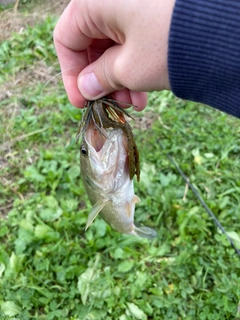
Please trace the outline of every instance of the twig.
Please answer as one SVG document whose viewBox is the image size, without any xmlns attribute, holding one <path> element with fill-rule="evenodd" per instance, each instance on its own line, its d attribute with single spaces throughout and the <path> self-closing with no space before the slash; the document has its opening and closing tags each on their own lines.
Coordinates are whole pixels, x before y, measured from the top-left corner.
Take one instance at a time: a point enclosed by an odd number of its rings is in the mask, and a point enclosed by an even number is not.
<svg viewBox="0 0 240 320">
<path fill-rule="evenodd" d="M 16 0 L 14 7 L 14 13 L 16 13 L 17 12 L 20 0 Z"/>
<path fill-rule="evenodd" d="M 23 195 L 14 188 L 10 187 L 9 187 L 12 192 L 18 195 L 19 198 L 23 201 L 24 201 L 24 199 Z"/>
<path fill-rule="evenodd" d="M 186 201 L 186 197 L 189 189 L 189 186 L 187 182 L 185 188 L 184 192 L 183 201 Z"/>
<path fill-rule="evenodd" d="M 4 187 L 8 188 L 13 192 L 18 195 L 19 198 L 23 201 L 24 201 L 24 199 L 23 195 L 19 192 L 13 187 L 12 188 L 4 177 L 2 179 L 0 176 L 0 182 Z M 5 179 L 6 181 L 6 182 L 4 181 Z"/>
<path fill-rule="evenodd" d="M 166 130 L 170 130 L 170 128 L 168 126 L 164 125 L 164 122 L 163 124 L 162 120 L 160 116 L 158 116 L 158 119 L 163 128 L 168 129 Z"/>
<path fill-rule="evenodd" d="M 231 245 L 239 256 L 240 256 L 240 249 L 239 249 L 236 247 L 232 238 L 228 236 L 228 235 L 224 228 L 218 220 L 214 214 L 204 201 L 193 185 L 192 185 L 190 181 L 180 168 L 173 158 L 172 158 L 170 154 L 166 152 L 167 157 L 177 170 L 188 185 L 193 192 L 194 194 L 205 209 L 209 215 L 213 220 L 215 224 L 222 232 L 226 236 L 229 241 Z M 160 144 L 161 149 L 165 151 L 165 150 L 161 142 L 158 140 L 159 146 Z"/>
<path fill-rule="evenodd" d="M 12 207 L 13 204 L 11 202 L 10 204 L 0 207 L 0 211 L 4 211 L 4 210 L 9 208 Z"/>
<path fill-rule="evenodd" d="M 28 137 L 39 133 L 44 131 L 48 129 L 49 128 L 42 128 L 44 129 L 40 129 L 18 137 L 11 140 L 2 144 L 1 146 L 0 144 L 0 150 L 4 150 L 7 146 L 11 145 L 18 141 L 23 140 Z"/>
</svg>

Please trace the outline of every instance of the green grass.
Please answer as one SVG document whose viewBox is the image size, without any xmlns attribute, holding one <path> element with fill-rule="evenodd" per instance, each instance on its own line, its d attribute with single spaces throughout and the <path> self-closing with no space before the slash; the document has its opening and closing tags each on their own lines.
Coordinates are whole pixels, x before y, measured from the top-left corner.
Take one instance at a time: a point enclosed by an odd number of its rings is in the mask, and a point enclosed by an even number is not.
<svg viewBox="0 0 240 320">
<path fill-rule="evenodd" d="M 235 243 L 240 249 L 240 146 L 239 142 L 240 132 L 238 120 L 205 106 L 180 100 L 166 92 L 149 94 L 149 107 L 140 114 L 130 111 L 137 118 L 134 130 L 141 157 L 141 182 L 135 184 L 136 193 L 142 200 L 137 206 L 135 216 L 136 222 L 155 228 L 159 236 L 153 241 L 120 234 L 114 231 L 99 218 L 94 223 L 86 233 L 84 229 L 90 206 L 81 181 L 79 163 L 79 147 L 75 143 L 75 137 L 82 112 L 69 104 L 59 77 L 51 80 L 43 91 L 44 84 L 59 72 L 51 36 L 55 19 L 50 17 L 42 24 L 26 30 L 21 34 L 14 34 L 0 46 L 0 82 L 3 89 L 0 93 L 0 210 L 0 319 L 26 319 L 133 320 L 184 319 L 217 320 L 240 319 L 240 258 L 230 246 L 225 236 L 219 232 L 211 219 L 166 156 L 166 152 L 170 152 L 227 231 L 236 239 Z M 159 141 L 164 145 L 165 151 L 160 148 Z"/>
</svg>

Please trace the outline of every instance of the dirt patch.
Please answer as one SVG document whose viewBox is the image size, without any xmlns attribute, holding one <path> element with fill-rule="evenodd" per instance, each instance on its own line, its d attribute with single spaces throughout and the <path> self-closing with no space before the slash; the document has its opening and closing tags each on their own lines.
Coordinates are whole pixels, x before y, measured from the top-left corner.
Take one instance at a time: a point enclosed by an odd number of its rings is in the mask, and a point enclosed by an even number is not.
<svg viewBox="0 0 240 320">
<path fill-rule="evenodd" d="M 147 111 L 140 117 L 135 117 L 134 119 L 134 123 L 131 125 L 135 128 L 142 131 L 150 130 L 152 127 L 153 122 L 157 120 L 158 116 L 156 113 L 156 112 L 151 111 Z"/>
<path fill-rule="evenodd" d="M 13 7 L 0 13 L 0 31 L 1 29 L 0 38 L 0 42 L 1 42 L 9 38 L 13 32 L 17 33 L 21 33 L 27 26 L 33 26 L 39 23 L 48 17 L 49 15 L 54 16 L 60 16 L 70 1 L 71 0 L 63 0 L 59 1 L 53 0 L 47 1 L 42 1 L 36 4 L 33 4 L 32 7 L 28 8 L 28 11 L 24 11 L 24 6 L 23 6 L 15 12 Z"/>
<path fill-rule="evenodd" d="M 24 97 L 24 93 L 23 93 L 26 88 L 30 89 L 35 87 L 40 83 L 42 83 L 42 94 L 46 95 L 47 93 L 52 91 L 56 86 L 60 79 L 56 74 L 56 70 L 53 65 L 50 67 L 46 65 L 44 61 L 37 61 L 26 69 L 19 72 L 13 75 L 9 76 L 8 81 L 6 81 L 1 85 L 0 94 L 0 101 L 7 100 L 12 101 L 5 106 L 3 105 L 0 109 L 0 118 L 8 119 L 7 123 L 8 125 L 5 124 L 5 129 L 4 133 L 0 138 L 0 172 L 1 170 L 1 160 L 7 165 L 7 161 L 2 159 L 2 153 L 10 150 L 8 141 L 10 140 L 12 146 L 14 139 L 12 141 L 12 129 L 11 125 L 14 123 L 14 119 L 18 114 L 22 106 L 20 100 Z"/>
<path fill-rule="evenodd" d="M 63 0 L 59 1 L 53 0 L 46 1 L 34 1 L 32 4 L 19 6 L 18 10 L 14 13 L 14 3 L 11 9 L 5 10 L 0 13 L 0 42 L 11 38 L 12 33 L 22 33 L 26 27 L 33 26 L 42 22 L 49 16 L 60 16 L 70 1 L 71 0 Z M 14 74 L 9 75 L 8 79 L 1 85 L 0 94 L 0 101 L 13 97 L 17 98 L 21 98 L 23 89 L 27 87 L 33 87 L 39 83 L 45 83 L 46 85 L 44 92 L 51 90 L 51 87 L 56 85 L 57 81 L 59 81 L 59 77 L 56 77 L 56 68 L 55 64 L 50 67 L 46 65 L 44 61 L 36 61 L 33 65 L 29 65 L 27 69 L 23 70 Z M 15 115 L 19 110 L 20 106 L 16 106 L 16 102 L 2 109 L 0 113 L 2 117 L 6 116 L 7 120 L 13 114 Z"/>
<path fill-rule="evenodd" d="M 26 27 L 33 26 L 41 22 L 49 16 L 60 16 L 70 1 L 71 0 L 66 0 L 58 1 L 54 0 L 46 1 L 47 0 L 37 3 L 39 4 L 33 3 L 31 7 L 28 6 L 28 11 L 24 10 L 24 5 L 16 12 L 14 12 L 14 8 L 6 10 L 0 13 L 0 42 L 10 38 L 12 33 L 21 33 Z M 9 98 L 13 96 L 17 97 L 21 94 L 22 88 L 30 85 L 33 86 L 39 82 L 46 83 L 49 81 L 48 88 L 50 87 L 50 83 L 54 86 L 59 79 L 56 75 L 55 66 L 49 67 L 42 61 L 39 61 L 30 66 L 25 70 L 13 75 L 9 75 L 9 79 L 1 85 L 0 94 L 0 101 Z"/>
<path fill-rule="evenodd" d="M 15 0 L 0 0 L 0 4 L 7 5 L 13 3 L 15 3 Z"/>
<path fill-rule="evenodd" d="M 39 83 L 46 84 L 46 87 L 43 86 L 43 94 L 47 94 L 59 82 L 59 78 L 56 74 L 56 64 L 49 66 L 43 61 L 35 61 L 33 64 L 18 72 L 9 74 L 7 80 L 1 84 L 0 95 L 0 101 L 3 102 L 0 109 L 0 119 L 7 119 L 4 123 L 4 130 L 0 139 L 0 220 L 4 218 L 12 207 L 13 202 L 15 198 L 23 199 L 23 195 L 20 194 L 16 186 L 14 186 L 15 178 L 18 173 L 20 167 L 24 167 L 24 162 L 34 161 L 34 159 L 29 160 L 26 154 L 28 150 L 16 151 L 13 147 L 16 141 L 20 141 L 37 132 L 32 132 L 27 134 L 23 133 L 16 136 L 13 129 L 14 120 L 22 107 L 21 102 L 25 88 L 30 88 L 39 85 Z M 23 4 L 19 6 L 18 10 L 14 13 L 14 3 L 11 9 L 7 9 L 0 13 L 0 42 L 11 39 L 12 33 L 16 33 L 20 34 L 28 27 L 32 27 L 43 22 L 48 16 L 60 16 L 70 1 L 66 0 L 58 1 L 54 0 L 36 1 L 28 2 L 28 6 Z M 8 103 L 4 104 L 5 99 Z"/>
<path fill-rule="evenodd" d="M 39 83 L 45 83 L 47 88 L 43 88 L 45 92 L 51 85 L 56 85 L 59 80 L 59 77 L 57 77 L 56 72 L 54 66 L 50 67 L 46 65 L 44 61 L 39 61 L 30 66 L 26 70 L 22 70 L 19 72 L 9 77 L 8 81 L 2 84 L 0 91 L 0 101 L 13 96 L 17 97 L 22 95 L 22 88 L 29 87 L 33 87 Z"/>
</svg>

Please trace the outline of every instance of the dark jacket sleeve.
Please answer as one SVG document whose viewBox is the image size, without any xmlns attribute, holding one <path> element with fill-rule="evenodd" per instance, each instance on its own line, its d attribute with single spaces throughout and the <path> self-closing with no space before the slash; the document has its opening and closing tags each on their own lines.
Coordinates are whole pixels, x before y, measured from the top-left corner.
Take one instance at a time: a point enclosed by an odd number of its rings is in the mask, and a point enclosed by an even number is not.
<svg viewBox="0 0 240 320">
<path fill-rule="evenodd" d="M 240 0 L 177 0 L 175 6 L 172 18 L 169 39 L 168 66 L 171 89 L 175 95 L 183 99 L 200 102 L 214 107 L 239 118 L 240 118 Z"/>
</svg>

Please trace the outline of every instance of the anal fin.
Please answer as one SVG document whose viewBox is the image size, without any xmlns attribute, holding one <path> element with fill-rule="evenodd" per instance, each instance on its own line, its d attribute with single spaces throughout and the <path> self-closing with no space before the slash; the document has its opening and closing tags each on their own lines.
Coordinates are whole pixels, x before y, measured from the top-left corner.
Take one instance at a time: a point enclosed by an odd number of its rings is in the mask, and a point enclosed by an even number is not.
<svg viewBox="0 0 240 320">
<path fill-rule="evenodd" d="M 97 216 L 100 212 L 105 206 L 109 201 L 110 200 L 105 200 L 105 201 L 101 199 L 102 200 L 97 201 L 93 206 L 89 214 L 87 222 L 85 229 L 85 231 L 86 231 L 96 218 Z"/>
</svg>

